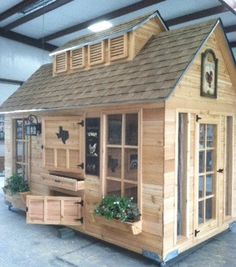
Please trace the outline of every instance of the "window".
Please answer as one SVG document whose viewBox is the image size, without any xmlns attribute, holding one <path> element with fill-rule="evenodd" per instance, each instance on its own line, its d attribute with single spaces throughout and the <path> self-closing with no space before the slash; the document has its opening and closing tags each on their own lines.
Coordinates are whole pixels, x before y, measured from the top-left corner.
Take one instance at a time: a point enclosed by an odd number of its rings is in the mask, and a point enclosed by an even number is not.
<svg viewBox="0 0 236 267">
<path fill-rule="evenodd" d="M 98 176 L 99 176 L 100 154 L 100 118 L 89 118 L 86 121 L 86 167 L 85 169 L 87 174 Z"/>
<path fill-rule="evenodd" d="M 187 188 L 187 157 L 188 135 L 188 114 L 186 113 L 179 113 L 178 122 L 178 169 L 177 176 L 178 174 L 177 183 L 178 187 L 177 188 L 177 234 L 178 238 L 181 238 L 182 236 L 186 236 L 186 210 Z"/>
<path fill-rule="evenodd" d="M 2 115 L 0 115 L 0 141 L 4 140 L 4 116 Z"/>
<path fill-rule="evenodd" d="M 28 177 L 29 159 L 29 138 L 25 133 L 25 124 L 26 120 L 24 119 L 16 119 L 15 122 L 15 170 L 16 174 L 20 175 L 26 179 L 27 181 Z"/>
<path fill-rule="evenodd" d="M 225 215 L 227 216 L 231 216 L 232 206 L 232 181 L 233 171 L 232 167 L 233 157 L 233 118 L 230 116 L 227 117 L 226 126 L 226 166 L 225 185 Z"/>
<path fill-rule="evenodd" d="M 106 172 L 106 193 L 111 195 L 115 195 L 128 197 L 132 197 L 137 204 L 138 200 L 138 160 L 139 162 L 138 154 L 138 113 L 132 113 L 128 114 L 123 114 L 107 115 L 107 133 L 106 156 L 107 167 Z"/>
</svg>

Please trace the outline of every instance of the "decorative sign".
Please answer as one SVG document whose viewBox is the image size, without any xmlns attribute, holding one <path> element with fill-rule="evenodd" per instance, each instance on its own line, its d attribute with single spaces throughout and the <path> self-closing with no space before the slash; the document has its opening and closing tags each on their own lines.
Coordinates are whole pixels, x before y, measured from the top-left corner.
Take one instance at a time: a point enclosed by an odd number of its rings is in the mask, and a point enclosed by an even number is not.
<svg viewBox="0 0 236 267">
<path fill-rule="evenodd" d="M 202 52 L 201 69 L 201 96 L 203 96 L 213 98 L 217 98 L 217 70 L 218 60 L 215 55 L 215 54 L 212 49 L 207 49 L 203 54 Z"/>
<path fill-rule="evenodd" d="M 64 145 L 65 143 L 66 145 L 66 142 L 69 138 L 69 131 L 63 130 L 63 127 L 61 126 L 59 126 L 59 132 L 57 133 L 56 134 L 59 140 L 60 139 L 61 139 Z"/>
<path fill-rule="evenodd" d="M 99 168 L 100 160 L 99 156 L 100 150 L 100 119 L 98 118 L 91 118 L 87 119 L 86 120 L 86 173 L 89 174 L 98 176 L 99 174 Z"/>
</svg>

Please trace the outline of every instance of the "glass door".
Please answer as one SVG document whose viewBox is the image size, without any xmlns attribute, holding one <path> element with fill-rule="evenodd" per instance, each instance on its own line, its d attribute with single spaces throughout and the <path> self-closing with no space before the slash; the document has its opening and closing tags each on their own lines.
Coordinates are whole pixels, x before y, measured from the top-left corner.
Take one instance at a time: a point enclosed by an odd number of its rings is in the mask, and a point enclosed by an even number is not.
<svg viewBox="0 0 236 267">
<path fill-rule="evenodd" d="M 199 123 L 198 132 L 198 145 L 197 158 L 198 162 L 197 171 L 197 197 L 196 206 L 195 223 L 195 237 L 199 237 L 207 231 L 216 226 L 217 222 L 217 174 L 218 176 L 217 167 L 217 149 L 218 145 L 217 138 L 218 138 L 217 133 L 218 124 L 216 122 L 215 124 L 206 122 L 207 123 Z"/>
</svg>

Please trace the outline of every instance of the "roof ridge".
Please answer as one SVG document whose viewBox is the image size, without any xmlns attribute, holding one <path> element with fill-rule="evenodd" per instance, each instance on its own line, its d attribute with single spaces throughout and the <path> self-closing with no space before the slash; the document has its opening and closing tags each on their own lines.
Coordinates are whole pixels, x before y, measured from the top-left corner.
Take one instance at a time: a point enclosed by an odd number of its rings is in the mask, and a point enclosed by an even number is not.
<svg viewBox="0 0 236 267">
<path fill-rule="evenodd" d="M 101 41 L 108 38 L 114 37 L 121 34 L 122 33 L 126 33 L 131 31 L 138 27 L 139 27 L 148 20 L 149 20 L 154 17 L 158 17 L 162 22 L 165 28 L 167 28 L 165 24 L 158 11 L 154 11 L 156 12 L 148 13 L 145 15 L 139 16 L 131 20 L 125 21 L 127 22 L 120 23 L 107 30 L 102 31 L 97 33 L 93 33 L 87 34 L 75 39 L 68 42 L 58 48 L 51 53 L 50 52 L 50 56 L 60 53 L 63 51 L 65 51 L 81 47 L 82 46 Z M 81 40 L 85 40 L 84 41 L 80 43 Z M 123 26 L 126 29 L 122 29 Z M 121 28 L 120 30 L 118 29 Z"/>
</svg>

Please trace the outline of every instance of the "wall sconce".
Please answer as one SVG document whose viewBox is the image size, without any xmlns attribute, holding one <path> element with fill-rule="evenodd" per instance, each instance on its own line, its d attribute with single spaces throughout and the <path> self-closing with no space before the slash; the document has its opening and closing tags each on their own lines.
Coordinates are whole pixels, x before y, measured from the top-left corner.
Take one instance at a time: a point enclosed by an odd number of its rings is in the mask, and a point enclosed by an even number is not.
<svg viewBox="0 0 236 267">
<path fill-rule="evenodd" d="M 40 134 L 41 134 L 41 123 L 38 122 L 38 118 L 34 115 L 30 114 L 27 119 L 25 127 L 25 132 L 27 136 L 36 136 Z"/>
</svg>

